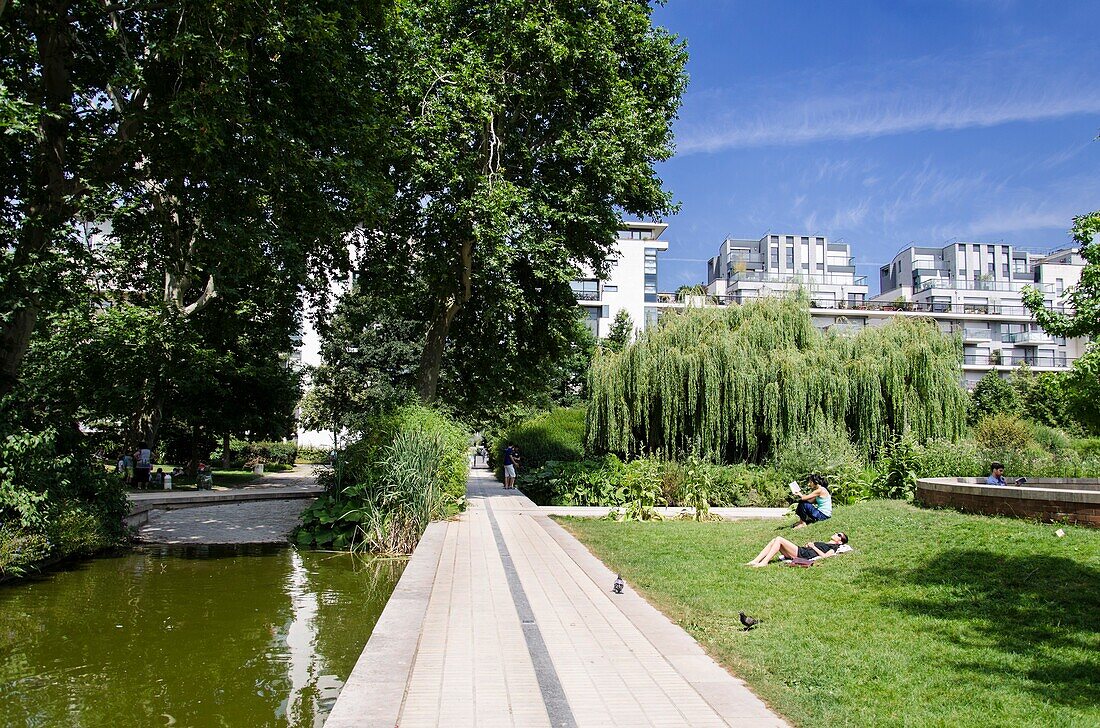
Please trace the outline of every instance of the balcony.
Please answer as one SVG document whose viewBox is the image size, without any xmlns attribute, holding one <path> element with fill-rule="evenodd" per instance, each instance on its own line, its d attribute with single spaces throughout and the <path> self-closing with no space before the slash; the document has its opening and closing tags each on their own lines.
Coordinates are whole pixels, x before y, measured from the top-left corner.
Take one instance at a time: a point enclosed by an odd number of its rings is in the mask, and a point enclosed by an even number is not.
<svg viewBox="0 0 1100 728">
<path fill-rule="evenodd" d="M 1024 364 L 1033 368 L 1048 368 L 1069 369 L 1076 360 L 1060 355 L 1052 357 L 1026 356 L 1015 356 L 991 354 L 982 354 L 978 355 L 964 355 L 963 360 L 964 366 L 992 367 L 992 366 L 1017 367 Z"/>
<path fill-rule="evenodd" d="M 967 342 L 987 342 L 992 341 L 992 333 L 990 329 L 964 328 L 963 331 L 963 339 Z"/>
<path fill-rule="evenodd" d="M 1054 293 L 1052 284 L 1020 283 L 1005 281 L 959 280 L 938 278 L 924 281 L 914 288 L 914 292 L 918 293 L 928 290 L 955 290 L 1001 292 L 1021 292 L 1029 285 L 1047 293 Z"/>
<path fill-rule="evenodd" d="M 1041 331 L 1028 331 L 1026 332 L 1010 333 L 1003 337 L 1003 342 L 1026 346 L 1050 345 L 1054 343 L 1053 337 L 1045 332 Z"/>
<path fill-rule="evenodd" d="M 741 282 L 754 282 L 792 284 L 805 286 L 822 285 L 853 286 L 866 286 L 866 276 L 854 276 L 819 274 L 787 273 L 769 273 L 750 271 L 732 273 L 729 280 L 731 284 Z"/>
<path fill-rule="evenodd" d="M 599 291 L 573 290 L 576 300 L 581 301 L 599 301 L 601 297 Z"/>
</svg>

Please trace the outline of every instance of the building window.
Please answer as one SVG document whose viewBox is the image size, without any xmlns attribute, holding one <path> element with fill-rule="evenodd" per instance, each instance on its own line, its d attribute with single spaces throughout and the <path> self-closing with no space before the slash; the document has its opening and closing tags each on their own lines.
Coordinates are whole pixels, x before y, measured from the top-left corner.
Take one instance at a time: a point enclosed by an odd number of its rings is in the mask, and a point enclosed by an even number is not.
<svg viewBox="0 0 1100 728">
<path fill-rule="evenodd" d="M 786 247 L 786 266 L 789 270 L 793 270 L 795 266 L 795 252 L 793 247 Z"/>
<path fill-rule="evenodd" d="M 987 264 L 987 272 L 991 277 L 995 275 L 995 265 L 992 261 Z"/>
<path fill-rule="evenodd" d="M 792 236 L 786 236 L 786 242 L 789 246 L 794 244 L 794 237 Z"/>
<path fill-rule="evenodd" d="M 599 281 L 592 279 L 572 281 L 570 285 L 577 300 L 588 301 L 595 301 L 600 299 L 599 288 Z"/>
<path fill-rule="evenodd" d="M 645 251 L 644 271 L 646 275 L 657 275 L 657 250 L 647 248 Z"/>
<path fill-rule="evenodd" d="M 1002 275 L 1006 278 L 1010 277 L 1010 266 L 1008 262 L 1004 262 L 1002 265 Z"/>
<path fill-rule="evenodd" d="M 771 247 L 770 252 L 770 267 L 777 270 L 779 267 L 779 251 L 778 247 Z"/>
<path fill-rule="evenodd" d="M 605 293 L 614 293 L 618 292 L 618 285 L 605 285 L 604 288 Z"/>
<path fill-rule="evenodd" d="M 660 315 L 660 309 L 656 307 L 645 307 L 644 311 L 645 325 L 647 329 L 657 325 Z"/>
<path fill-rule="evenodd" d="M 596 307 L 584 307 L 585 317 L 585 323 L 594 336 L 599 337 L 599 330 L 600 308 Z"/>
<path fill-rule="evenodd" d="M 1056 278 L 1056 293 L 1059 297 L 1063 294 L 1064 290 L 1064 279 L 1060 278 Z"/>
</svg>

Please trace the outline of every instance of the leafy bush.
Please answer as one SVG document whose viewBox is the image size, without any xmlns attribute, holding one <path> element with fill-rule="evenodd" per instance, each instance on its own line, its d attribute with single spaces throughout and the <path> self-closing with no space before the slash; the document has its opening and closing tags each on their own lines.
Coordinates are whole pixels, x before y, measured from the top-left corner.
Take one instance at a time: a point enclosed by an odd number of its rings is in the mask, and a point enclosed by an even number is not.
<svg viewBox="0 0 1100 728">
<path fill-rule="evenodd" d="M 976 442 L 972 440 L 962 440 L 955 442 L 944 440 L 933 440 L 916 447 L 915 455 L 916 463 L 916 473 L 918 478 L 948 477 L 977 477 L 988 473 L 989 459 L 982 454 Z"/>
<path fill-rule="evenodd" d="M 264 441 L 254 442 L 232 439 L 229 446 L 230 467 L 250 467 L 257 464 L 270 463 L 292 465 L 296 462 L 298 455 L 298 447 L 295 441 L 279 442 Z M 209 461 L 217 462 L 221 460 L 223 454 L 220 448 L 210 453 Z"/>
<path fill-rule="evenodd" d="M 1100 458 L 1100 438 L 1084 438 L 1071 440 L 1071 446 L 1083 459 L 1090 458 Z"/>
<path fill-rule="evenodd" d="M 384 553 L 410 553 L 430 521 L 444 517 L 450 510 L 463 505 L 468 466 L 466 433 L 459 423 L 438 411 L 424 406 L 412 405 L 373 419 L 368 435 L 339 454 L 338 473 L 329 470 L 326 493 L 305 510 L 294 538 L 299 545 L 324 548 L 362 550 Z"/>
<path fill-rule="evenodd" d="M 47 558 L 51 552 L 50 542 L 44 534 L 22 529 L 12 524 L 0 525 L 0 575 L 10 575 L 19 576 L 23 575 L 38 562 Z"/>
<path fill-rule="evenodd" d="M 330 461 L 331 450 L 326 448 L 312 447 L 298 447 L 296 462 L 308 464 L 328 464 Z"/>
<path fill-rule="evenodd" d="M 1019 410 L 1020 404 L 1019 397 L 1016 389 L 995 370 L 991 370 L 978 381 L 970 395 L 967 407 L 967 420 L 972 426 L 986 417 L 998 414 L 1014 414 Z"/>
<path fill-rule="evenodd" d="M 1023 451 L 1034 445 L 1031 429 L 1024 421 L 1015 415 L 1007 414 L 995 414 L 980 419 L 974 429 L 974 435 L 980 447 L 992 453 L 1002 455 Z"/>
<path fill-rule="evenodd" d="M 623 476 L 622 498 L 625 505 L 625 518 L 629 520 L 653 520 L 661 518 L 655 509 L 658 505 L 664 505 L 668 502 L 662 497 L 661 462 L 653 456 L 639 458 L 626 464 Z"/>
<path fill-rule="evenodd" d="M 578 461 L 584 457 L 585 407 L 579 406 L 571 408 L 559 408 L 524 420 L 509 428 L 493 443 L 494 461 L 500 471 L 498 477 L 502 474 L 503 451 L 510 442 L 519 448 L 523 470 L 533 472 L 540 469 L 549 461 Z"/>
<path fill-rule="evenodd" d="M 820 424 L 808 431 L 791 439 L 778 449 L 773 466 L 784 479 L 802 482 L 813 472 L 823 476 L 828 484 L 828 488 L 834 499 L 841 503 L 852 503 L 867 497 L 867 485 L 862 476 L 865 466 L 863 458 L 842 428 Z"/>
<path fill-rule="evenodd" d="M 888 444 L 882 457 L 882 469 L 872 488 L 872 493 L 875 497 L 897 499 L 912 501 L 915 494 L 916 482 L 920 465 L 916 443 L 910 435 L 905 435 Z"/>
</svg>

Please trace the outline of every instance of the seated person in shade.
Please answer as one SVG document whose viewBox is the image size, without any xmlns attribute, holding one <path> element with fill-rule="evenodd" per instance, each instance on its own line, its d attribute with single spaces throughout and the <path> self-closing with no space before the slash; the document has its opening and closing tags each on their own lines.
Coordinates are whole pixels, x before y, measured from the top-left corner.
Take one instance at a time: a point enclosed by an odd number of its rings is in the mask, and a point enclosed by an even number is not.
<svg viewBox="0 0 1100 728">
<path fill-rule="evenodd" d="M 752 561 L 745 563 L 749 566 L 758 567 L 766 566 L 773 558 L 782 555 L 791 558 L 800 558 L 804 559 L 825 558 L 835 555 L 840 547 L 848 544 L 848 536 L 842 532 L 834 533 L 829 542 L 809 542 L 804 546 L 800 547 L 785 538 L 775 536 Z"/>
<path fill-rule="evenodd" d="M 831 495 L 827 487 L 827 482 L 821 475 L 811 474 L 807 482 L 807 492 L 803 492 L 800 496 L 800 501 L 795 510 L 800 520 L 794 524 L 792 528 L 801 528 L 807 525 L 830 518 L 832 514 L 832 502 Z"/>
<path fill-rule="evenodd" d="M 993 485 L 998 485 L 1005 486 L 1007 484 L 1003 476 L 1004 474 L 1004 467 L 1002 463 L 998 462 L 993 462 L 991 465 L 991 474 L 987 477 L 986 484 Z"/>
</svg>

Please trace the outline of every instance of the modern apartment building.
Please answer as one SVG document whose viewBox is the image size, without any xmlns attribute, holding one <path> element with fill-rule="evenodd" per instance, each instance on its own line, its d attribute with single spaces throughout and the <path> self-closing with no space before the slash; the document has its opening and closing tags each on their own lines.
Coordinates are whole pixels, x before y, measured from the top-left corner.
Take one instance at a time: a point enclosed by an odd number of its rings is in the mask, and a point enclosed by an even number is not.
<svg viewBox="0 0 1100 728">
<path fill-rule="evenodd" d="M 602 281 L 590 270 L 583 270 L 580 277 L 571 284 L 578 303 L 584 310 L 589 327 L 597 337 L 605 337 L 609 332 L 614 318 L 620 309 L 625 309 L 630 315 L 637 329 L 642 329 L 656 321 L 658 294 L 657 276 L 658 268 L 658 254 L 668 249 L 668 242 L 658 239 L 668 227 L 667 223 L 629 221 L 623 223 L 616 242 L 615 252 L 610 257 L 611 265 L 608 277 Z"/>
<path fill-rule="evenodd" d="M 1005 375 L 1024 362 L 1036 370 L 1058 370 L 1068 368 L 1084 351 L 1086 340 L 1053 337 L 1042 330 L 1022 303 L 1023 288 L 1030 286 L 1042 291 L 1047 308 L 1060 309 L 1064 304 L 1063 291 L 1079 282 L 1085 262 L 1076 249 L 1068 248 L 1042 254 L 1005 244 L 956 242 L 943 247 L 914 246 L 906 248 L 880 269 L 881 293 L 871 301 L 884 307 L 933 317 L 943 330 L 963 335 L 964 369 L 970 386 L 986 372 L 995 369 Z"/>
<path fill-rule="evenodd" d="M 798 288 L 805 288 L 814 302 L 828 308 L 840 305 L 857 305 L 865 302 L 868 292 L 865 277 L 856 276 L 849 245 L 842 242 L 832 242 L 824 236 L 797 234 L 769 234 L 757 240 L 728 238 L 722 242 L 718 255 L 708 261 L 707 292 L 725 302 L 739 303 L 752 298 L 786 292 Z"/>
</svg>

